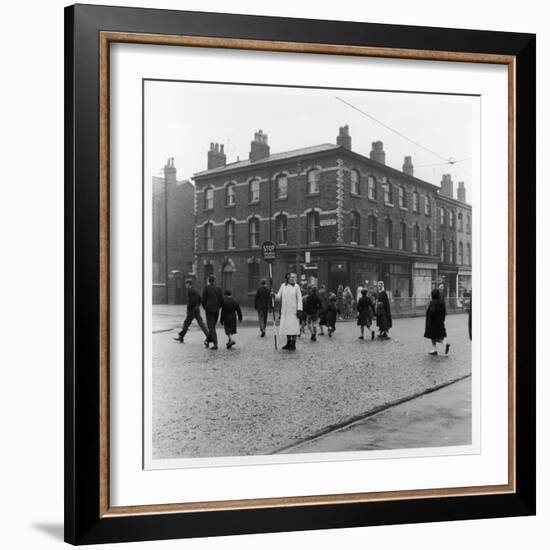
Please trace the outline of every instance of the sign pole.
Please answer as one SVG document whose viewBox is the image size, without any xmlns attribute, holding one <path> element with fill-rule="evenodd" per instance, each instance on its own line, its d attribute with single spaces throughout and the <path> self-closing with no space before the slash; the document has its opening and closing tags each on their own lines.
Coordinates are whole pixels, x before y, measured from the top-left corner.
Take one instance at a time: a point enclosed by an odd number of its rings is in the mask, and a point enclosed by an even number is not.
<svg viewBox="0 0 550 550">
<path fill-rule="evenodd" d="M 278 349 L 277 344 L 276 321 L 275 304 L 275 300 L 273 295 L 271 296 L 272 314 L 274 333 L 274 342 L 275 350 L 277 350 Z M 269 265 L 270 281 L 270 288 L 272 292 L 273 290 L 273 280 L 272 263 L 270 262 L 267 264 Z"/>
</svg>

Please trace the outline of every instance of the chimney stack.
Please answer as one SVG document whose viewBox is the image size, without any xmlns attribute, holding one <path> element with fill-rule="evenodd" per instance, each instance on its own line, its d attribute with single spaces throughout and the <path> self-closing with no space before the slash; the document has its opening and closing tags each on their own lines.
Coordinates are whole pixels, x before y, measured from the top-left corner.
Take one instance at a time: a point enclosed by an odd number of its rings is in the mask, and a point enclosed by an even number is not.
<svg viewBox="0 0 550 550">
<path fill-rule="evenodd" d="M 450 174 L 443 174 L 441 182 L 441 194 L 447 197 L 452 198 L 453 198 L 453 182 Z"/>
<path fill-rule="evenodd" d="M 176 184 L 176 175 L 177 171 L 174 164 L 174 158 L 172 157 L 167 159 L 167 162 L 164 167 L 164 173 L 165 179 L 168 184 Z"/>
<path fill-rule="evenodd" d="M 226 165 L 226 156 L 224 152 L 224 145 L 212 142 L 210 144 L 210 148 L 208 152 L 207 163 L 207 168 L 208 170 L 221 167 Z"/>
<path fill-rule="evenodd" d="M 464 186 L 464 182 L 458 182 L 457 197 L 458 200 L 465 203 L 466 201 L 466 190 Z"/>
<path fill-rule="evenodd" d="M 410 176 L 414 176 L 414 167 L 412 163 L 412 157 L 410 156 L 405 156 L 403 165 L 402 169 L 403 173 L 404 173 Z"/>
<path fill-rule="evenodd" d="M 351 151 L 351 137 L 349 134 L 349 127 L 347 124 L 344 126 L 339 128 L 339 134 L 336 139 L 337 145 L 341 146 Z"/>
<path fill-rule="evenodd" d="M 372 149 L 370 153 L 370 159 L 375 161 L 381 164 L 385 164 L 385 153 L 383 149 L 383 141 L 372 142 Z"/>
<path fill-rule="evenodd" d="M 254 134 L 254 139 L 251 143 L 251 147 L 250 151 L 249 156 L 250 161 L 254 162 L 260 160 L 264 158 L 269 157 L 270 153 L 270 148 L 268 144 L 268 135 L 263 133 L 261 129 Z"/>
</svg>

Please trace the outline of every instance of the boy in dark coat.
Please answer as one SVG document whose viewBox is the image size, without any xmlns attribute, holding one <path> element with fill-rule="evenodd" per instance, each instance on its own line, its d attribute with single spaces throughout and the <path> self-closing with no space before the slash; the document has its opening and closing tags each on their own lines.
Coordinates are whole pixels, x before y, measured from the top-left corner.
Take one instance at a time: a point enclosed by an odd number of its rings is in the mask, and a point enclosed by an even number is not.
<svg viewBox="0 0 550 550">
<path fill-rule="evenodd" d="M 306 320 L 311 336 L 310 340 L 316 342 L 317 326 L 319 313 L 322 308 L 322 304 L 317 291 L 317 287 L 312 287 L 308 296 L 306 297 L 303 308 L 306 315 Z"/>
<path fill-rule="evenodd" d="M 228 337 L 228 341 L 226 345 L 227 349 L 231 349 L 231 347 L 235 345 L 235 341 L 232 339 L 232 335 L 237 333 L 237 317 L 240 323 L 243 319 L 240 306 L 232 296 L 232 292 L 229 290 L 225 290 L 221 312 L 220 322 L 224 327 L 225 332 Z"/>
<path fill-rule="evenodd" d="M 335 325 L 337 317 L 340 312 L 338 306 L 337 307 L 338 299 L 335 294 L 331 294 L 329 298 L 328 304 L 326 312 L 326 318 L 328 329 L 328 336 L 331 337 L 335 330 Z"/>
<path fill-rule="evenodd" d="M 357 303 L 357 324 L 360 328 L 361 334 L 358 339 L 364 340 L 364 328 L 366 325 L 368 329 L 370 329 L 375 312 L 373 303 L 371 299 L 367 294 L 367 289 L 363 288 L 361 291 L 361 296 Z M 375 338 L 375 332 L 371 330 L 371 339 Z"/>
<path fill-rule="evenodd" d="M 438 355 L 437 348 L 437 343 L 444 343 L 445 355 L 447 356 L 451 345 L 447 343 L 447 335 L 445 325 L 446 309 L 445 304 L 438 289 L 433 289 L 431 293 L 431 301 L 426 312 L 426 320 L 424 337 L 431 340 L 433 348 L 429 354 L 433 356 Z"/>
<path fill-rule="evenodd" d="M 257 290 L 254 301 L 254 307 L 257 311 L 261 337 L 265 336 L 268 312 L 271 304 L 272 299 L 270 290 L 267 286 L 267 282 L 265 278 L 262 278 L 260 282 L 261 286 Z"/>
</svg>

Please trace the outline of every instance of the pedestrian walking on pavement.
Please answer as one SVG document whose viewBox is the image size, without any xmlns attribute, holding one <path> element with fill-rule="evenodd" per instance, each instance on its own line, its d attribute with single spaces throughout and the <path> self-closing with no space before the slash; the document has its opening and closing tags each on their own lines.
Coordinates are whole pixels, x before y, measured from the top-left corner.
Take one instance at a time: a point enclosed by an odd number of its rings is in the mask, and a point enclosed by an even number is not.
<svg viewBox="0 0 550 550">
<path fill-rule="evenodd" d="M 343 291 L 343 297 L 344 319 L 348 319 L 351 317 L 353 308 L 353 294 L 349 286 L 346 286 Z"/>
<path fill-rule="evenodd" d="M 311 335 L 311 341 L 315 342 L 317 338 L 317 326 L 320 312 L 322 308 L 322 304 L 318 294 L 317 288 L 314 285 L 310 290 L 309 294 L 306 298 L 304 305 L 304 311 L 306 315 L 306 322 Z"/>
<path fill-rule="evenodd" d="M 299 311 L 300 315 L 303 309 L 301 289 L 296 283 L 296 276 L 292 273 L 288 273 L 285 277 L 285 281 L 281 286 L 275 298 L 280 302 L 280 317 L 279 334 L 287 337 L 287 344 L 281 348 L 290 351 L 296 350 L 296 338 L 300 331 Z"/>
<path fill-rule="evenodd" d="M 360 328 L 361 333 L 359 339 L 364 340 L 364 331 L 365 325 L 369 330 L 372 324 L 372 320 L 375 314 L 374 305 L 365 287 L 361 291 L 361 296 L 357 303 L 357 324 Z M 371 333 L 371 339 L 374 339 L 375 334 L 374 329 Z"/>
<path fill-rule="evenodd" d="M 335 294 L 331 294 L 329 298 L 328 303 L 326 314 L 327 323 L 328 329 L 328 335 L 330 338 L 335 331 L 336 327 L 335 328 L 337 317 L 340 313 L 338 306 L 338 299 Z"/>
<path fill-rule="evenodd" d="M 327 321 L 326 314 L 328 306 L 328 296 L 325 285 L 321 285 L 319 288 L 318 295 L 321 302 L 321 309 L 319 313 L 319 335 L 324 337 L 324 327 L 327 326 Z"/>
<path fill-rule="evenodd" d="M 221 289 L 215 285 L 216 278 L 213 274 L 208 277 L 208 283 L 203 290 L 202 299 L 202 304 L 206 314 L 206 318 L 209 334 L 205 341 L 205 345 L 208 349 L 210 342 L 214 346 L 210 349 L 217 350 L 218 348 L 218 343 L 216 329 L 216 324 L 218 320 L 219 312 L 223 304 L 223 295 Z"/>
<path fill-rule="evenodd" d="M 433 348 L 429 354 L 433 356 L 438 356 L 437 343 L 443 343 L 446 357 L 449 353 L 450 345 L 447 341 L 447 334 L 445 325 L 446 311 L 446 307 L 444 301 L 438 288 L 431 291 L 431 300 L 426 312 L 426 320 L 424 337 L 431 340 Z"/>
<path fill-rule="evenodd" d="M 389 339 L 388 333 L 392 325 L 392 320 L 389 299 L 384 287 L 384 283 L 380 280 L 378 283 L 378 296 L 376 306 L 376 311 L 377 325 L 379 329 L 379 337 L 383 339 Z"/>
<path fill-rule="evenodd" d="M 254 301 L 254 306 L 257 312 L 261 337 L 265 336 L 268 312 L 271 304 L 271 295 L 270 291 L 267 287 L 267 282 L 265 278 L 262 278 L 260 282 L 260 287 L 257 289 Z"/>
<path fill-rule="evenodd" d="M 200 313 L 201 297 L 198 291 L 193 286 L 193 279 L 186 279 L 185 283 L 187 290 L 187 315 L 182 327 L 182 329 L 174 340 L 184 343 L 184 338 L 193 320 L 196 320 L 208 340 L 209 332 Z"/>
<path fill-rule="evenodd" d="M 243 317 L 241 309 L 237 301 L 232 296 L 231 290 L 225 290 L 224 293 L 223 303 L 221 311 L 220 322 L 223 326 L 226 334 L 228 337 L 228 341 L 226 345 L 227 349 L 231 349 L 236 343 L 231 336 L 237 333 L 237 317 L 239 322 L 242 322 Z"/>
</svg>

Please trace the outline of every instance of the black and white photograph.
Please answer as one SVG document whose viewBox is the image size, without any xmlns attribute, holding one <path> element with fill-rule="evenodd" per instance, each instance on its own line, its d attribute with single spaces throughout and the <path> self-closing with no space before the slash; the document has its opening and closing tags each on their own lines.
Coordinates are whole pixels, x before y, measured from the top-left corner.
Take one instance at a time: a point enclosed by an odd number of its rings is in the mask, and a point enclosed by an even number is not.
<svg viewBox="0 0 550 550">
<path fill-rule="evenodd" d="M 143 187 L 147 214 L 144 218 L 144 302 L 152 346 L 144 362 L 150 365 L 151 399 L 145 413 L 147 463 L 178 466 L 177 460 L 253 456 L 295 460 L 300 455 L 315 459 L 392 452 L 392 456 L 417 450 L 427 453 L 464 452 L 472 445 L 472 250 L 475 232 L 472 211 L 479 142 L 479 96 L 432 94 L 395 90 L 359 90 L 203 82 L 143 80 Z"/>
</svg>

